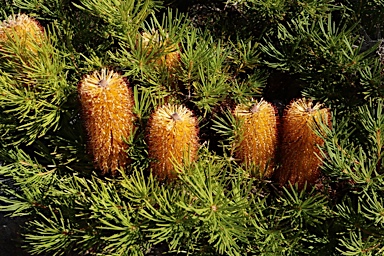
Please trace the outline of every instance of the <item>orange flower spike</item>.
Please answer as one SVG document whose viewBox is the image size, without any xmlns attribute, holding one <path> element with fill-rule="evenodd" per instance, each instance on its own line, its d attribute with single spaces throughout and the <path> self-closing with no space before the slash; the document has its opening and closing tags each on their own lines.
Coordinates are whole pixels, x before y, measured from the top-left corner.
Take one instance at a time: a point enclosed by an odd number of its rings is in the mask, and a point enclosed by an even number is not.
<svg viewBox="0 0 384 256">
<path fill-rule="evenodd" d="M 162 56 L 154 62 L 158 65 L 165 65 L 172 74 L 175 71 L 178 66 L 180 62 L 180 58 L 179 47 L 175 44 L 171 44 L 168 38 L 167 34 L 164 40 L 158 31 L 154 31 L 150 33 L 149 32 L 145 32 L 142 34 L 142 38 L 143 46 L 148 47 L 151 51 L 152 47 L 151 44 L 157 44 L 160 46 L 162 43 L 165 47 L 165 49 L 168 53 Z"/>
<path fill-rule="evenodd" d="M 164 178 L 172 179 L 176 177 L 177 173 L 174 169 L 174 164 L 181 164 L 185 162 L 191 162 L 197 160 L 198 140 L 198 132 L 197 119 L 193 116 L 192 112 L 185 107 L 181 106 L 167 104 L 159 108 L 152 114 L 148 124 L 148 140 L 149 156 L 152 160 L 151 165 L 152 172 L 161 180 L 166 179 Z"/>
<path fill-rule="evenodd" d="M 82 110 L 83 117 L 88 136 L 88 150 L 93 155 L 95 167 L 101 170 L 103 174 L 111 173 L 115 174 L 117 168 L 126 166 L 129 160 L 125 151 L 128 147 L 122 138 L 128 138 L 132 132 L 134 117 L 133 111 L 134 101 L 132 92 L 125 81 L 119 74 L 102 68 L 101 72 L 96 71 L 90 75 L 86 75 L 79 84 L 78 89 Z"/>
<path fill-rule="evenodd" d="M 240 121 L 239 134 L 237 141 L 237 149 L 235 153 L 235 157 L 248 166 L 259 166 L 260 176 L 263 177 L 268 178 L 272 176 L 274 168 L 274 160 L 278 141 L 277 126 L 277 121 L 275 109 L 271 104 L 263 100 L 259 102 L 256 101 L 252 106 L 241 104 L 237 106 L 234 112 L 235 117 Z"/>
<path fill-rule="evenodd" d="M 322 160 L 317 157 L 321 155 L 317 145 L 324 145 L 323 139 L 316 135 L 313 129 L 317 129 L 320 122 L 330 125 L 330 111 L 326 108 L 322 108 L 322 104 L 317 104 L 313 106 L 313 102 L 305 99 L 301 99 L 292 102 L 284 114 L 282 128 L 281 159 L 281 165 L 278 171 L 277 180 L 282 186 L 289 181 L 293 184 L 297 183 L 300 189 L 304 188 L 305 181 L 309 184 L 314 184 L 320 175 L 320 167 Z"/>
<path fill-rule="evenodd" d="M 6 44 L 11 42 L 20 44 L 20 46 L 29 50 L 37 54 L 37 46 L 41 44 L 45 39 L 46 41 L 42 28 L 37 21 L 24 14 L 19 14 L 17 15 L 12 15 L 10 16 L 0 24 L 0 49 L 2 44 Z"/>
</svg>

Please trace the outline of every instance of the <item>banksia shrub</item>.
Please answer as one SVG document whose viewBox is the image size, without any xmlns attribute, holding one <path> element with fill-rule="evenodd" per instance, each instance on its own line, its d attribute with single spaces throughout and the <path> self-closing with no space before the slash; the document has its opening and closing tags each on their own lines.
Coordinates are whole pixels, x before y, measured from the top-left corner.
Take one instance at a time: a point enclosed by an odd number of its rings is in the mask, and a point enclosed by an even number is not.
<svg viewBox="0 0 384 256">
<path fill-rule="evenodd" d="M 0 0 L 0 173 L 0 212 L 13 217 L 22 216 L 23 235 L 1 237 L 4 244 L 22 244 L 28 255 L 197 255 L 383 255 L 384 249 L 384 155 L 383 151 L 384 139 L 384 43 L 380 46 L 378 31 L 384 31 L 384 0 L 314 1 L 307 0 L 283 1 L 218 0 L 214 1 L 99 0 L 60 1 L 50 0 Z M 14 15 L 10 21 L 1 22 L 17 13 L 24 13 L 40 22 L 44 29 L 30 23 L 31 29 L 16 26 L 24 15 Z M 330 112 L 315 102 L 324 102 L 332 112 L 332 125 L 329 120 Z M 2 251 L 7 255 L 24 255 L 14 250 Z M 301 100 L 289 103 L 304 96 L 314 101 Z"/>
<path fill-rule="evenodd" d="M 175 178 L 177 174 L 174 167 L 175 164 L 181 164 L 191 162 L 197 159 L 198 141 L 198 127 L 197 120 L 193 115 L 193 113 L 184 106 L 167 104 L 157 109 L 157 110 L 152 114 L 148 123 L 148 139 L 149 157 L 153 160 L 151 163 L 151 171 L 161 180 L 166 178 L 171 179 Z"/>
<path fill-rule="evenodd" d="M 263 100 L 259 101 L 251 102 L 252 105 L 239 104 L 235 109 L 234 112 L 235 117 L 239 120 L 239 127 L 236 145 L 235 157 L 248 166 L 253 166 L 259 168 L 259 176 L 268 178 L 272 176 L 274 168 L 274 160 L 276 152 L 278 138 L 277 129 L 277 119 L 274 107 L 269 103 Z"/>
<path fill-rule="evenodd" d="M 42 28 L 37 21 L 24 14 L 19 14 L 17 15 L 11 15 L 8 19 L 3 21 L 0 25 L 0 49 L 2 49 L 4 45 L 10 46 L 15 43 L 18 47 L 36 54 L 38 49 L 39 45 L 45 40 Z"/>
<path fill-rule="evenodd" d="M 88 150 L 93 156 L 95 167 L 101 170 L 103 174 L 110 173 L 115 174 L 117 168 L 125 166 L 128 162 L 126 151 L 128 145 L 124 142 L 124 138 L 128 138 L 132 134 L 134 116 L 133 111 L 134 101 L 132 92 L 127 83 L 119 74 L 107 69 L 102 69 L 101 72 L 96 71 L 90 75 L 86 75 L 81 81 L 78 86 L 83 117 L 88 136 Z"/>
<path fill-rule="evenodd" d="M 311 100 L 301 99 L 293 101 L 285 112 L 282 121 L 280 153 L 280 166 L 277 172 L 277 178 L 280 185 L 285 185 L 288 181 L 293 184 L 298 183 L 299 188 L 303 188 L 306 182 L 313 185 L 321 173 L 319 168 L 322 161 L 319 157 L 320 153 L 318 146 L 324 145 L 324 140 L 314 133 L 314 129 L 319 129 L 319 124 L 324 123 L 330 125 L 330 114 L 329 109 L 323 107 L 318 103 L 314 105 Z"/>
</svg>

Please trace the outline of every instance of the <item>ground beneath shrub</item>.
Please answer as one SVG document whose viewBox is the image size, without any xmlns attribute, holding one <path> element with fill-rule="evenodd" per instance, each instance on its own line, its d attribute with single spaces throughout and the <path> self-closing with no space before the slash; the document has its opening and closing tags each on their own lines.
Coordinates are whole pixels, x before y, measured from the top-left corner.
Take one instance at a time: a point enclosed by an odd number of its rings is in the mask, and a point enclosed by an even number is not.
<svg viewBox="0 0 384 256">
<path fill-rule="evenodd" d="M 29 254 L 25 252 L 21 249 L 20 225 L 22 225 L 24 221 L 22 218 L 14 218 L 6 217 L 4 213 L 0 213 L 0 256 L 28 256 Z"/>
</svg>

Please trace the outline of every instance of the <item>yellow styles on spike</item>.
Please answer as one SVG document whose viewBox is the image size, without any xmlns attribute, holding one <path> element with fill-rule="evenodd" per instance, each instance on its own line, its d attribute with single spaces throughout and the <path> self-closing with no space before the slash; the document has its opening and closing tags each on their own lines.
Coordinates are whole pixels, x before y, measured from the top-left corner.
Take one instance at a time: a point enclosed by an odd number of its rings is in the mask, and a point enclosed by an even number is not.
<svg viewBox="0 0 384 256">
<path fill-rule="evenodd" d="M 197 120 L 193 115 L 193 113 L 184 106 L 167 104 L 154 111 L 151 116 L 148 123 L 148 132 L 147 136 L 149 152 L 149 156 L 152 160 L 150 167 L 154 175 L 158 177 L 161 181 L 166 178 L 171 179 L 177 177 L 177 172 L 174 167 L 175 164 L 181 165 L 181 164 L 195 161 L 197 157 L 198 143 L 198 127 Z"/>
<path fill-rule="evenodd" d="M 116 170 L 120 167 L 124 167 L 129 161 L 126 153 L 127 145 L 123 140 L 132 134 L 134 117 L 133 111 L 134 101 L 132 92 L 127 83 L 118 73 L 103 68 L 101 72 L 95 71 L 90 75 L 86 75 L 81 81 L 78 86 L 83 117 L 88 137 L 88 150 L 93 156 L 95 167 L 101 170 L 103 174 L 111 173 L 112 175 L 116 174 Z"/>
<path fill-rule="evenodd" d="M 320 175 L 320 167 L 322 160 L 319 159 L 320 151 L 317 145 L 324 145 L 324 140 L 313 131 L 320 128 L 319 124 L 323 123 L 330 126 L 330 111 L 326 108 L 322 108 L 321 104 L 313 104 L 312 100 L 302 99 L 292 102 L 284 114 L 282 124 L 282 139 L 280 147 L 280 166 L 276 173 L 277 180 L 282 186 L 290 182 L 293 184 L 298 183 L 298 187 L 302 189 L 307 181 L 308 184 L 314 184 Z"/>
<path fill-rule="evenodd" d="M 144 32 L 142 35 L 142 42 L 143 46 L 148 48 L 152 51 L 152 46 L 150 45 L 156 44 L 160 46 L 164 45 L 166 54 L 163 55 L 158 59 L 154 62 L 158 65 L 164 65 L 167 67 L 171 74 L 175 72 L 175 71 L 179 65 L 180 61 L 180 55 L 179 48 L 176 44 L 172 44 L 168 38 L 168 34 L 163 38 L 159 31 L 155 30 L 157 31 L 148 32 Z"/>
<path fill-rule="evenodd" d="M 10 44 L 17 44 L 20 49 L 24 49 L 36 54 L 39 46 L 46 39 L 43 32 L 42 28 L 37 21 L 24 14 L 20 14 L 16 15 L 12 15 L 10 16 L 0 24 L 0 50 L 2 47 L 2 45 Z"/>
<path fill-rule="evenodd" d="M 240 104 L 235 108 L 234 113 L 235 116 L 239 122 L 238 134 L 236 140 L 236 146 L 235 157 L 245 164 L 247 166 L 257 167 L 259 171 L 258 175 L 265 178 L 268 178 L 272 176 L 274 168 L 274 160 L 276 153 L 278 139 L 277 128 L 277 120 L 275 108 L 269 103 L 263 100 L 259 101 L 261 102 L 253 101 L 248 104 Z"/>
</svg>

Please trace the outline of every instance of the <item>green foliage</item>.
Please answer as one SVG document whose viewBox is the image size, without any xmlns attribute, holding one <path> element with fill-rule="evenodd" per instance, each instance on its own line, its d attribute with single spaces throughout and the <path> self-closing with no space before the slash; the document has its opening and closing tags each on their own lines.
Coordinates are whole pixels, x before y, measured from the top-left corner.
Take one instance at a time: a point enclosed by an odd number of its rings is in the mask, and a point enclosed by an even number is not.
<svg viewBox="0 0 384 256">
<path fill-rule="evenodd" d="M 342 188 L 347 195 L 340 198 L 341 202 L 336 205 L 338 215 L 344 228 L 339 237 L 340 244 L 336 249 L 344 255 L 375 255 L 379 254 L 383 251 L 382 228 L 383 201 L 378 199 L 383 196 L 383 189 L 382 152 L 382 144 L 381 131 L 383 128 L 384 121 L 382 112 L 383 104 L 382 98 L 377 100 L 371 100 L 366 104 L 358 108 L 360 115 L 359 121 L 356 126 L 365 137 L 364 144 L 359 143 L 357 139 L 351 138 L 351 130 L 345 134 L 341 133 L 351 120 L 347 120 L 333 130 L 329 130 L 328 138 L 326 139 L 325 148 L 322 155 L 325 157 L 324 170 L 344 188 Z"/>
<path fill-rule="evenodd" d="M 27 216 L 23 237 L 26 250 L 33 255 L 145 255 L 157 250 L 180 255 L 379 255 L 384 253 L 384 189 L 383 154 L 384 136 L 382 44 L 378 40 L 383 18 L 383 1 L 326 0 L 280 1 L 239 0 L 195 1 L 181 4 L 177 1 L 131 0 L 126 1 L 94 0 L 65 1 L 49 0 L 0 0 L 2 21 L 14 13 L 25 13 L 39 21 L 44 30 L 45 41 L 30 43 L 36 53 L 21 45 L 21 35 L 8 33 L 9 43 L 0 43 L 0 208 L 14 217 Z M 323 103 L 332 110 L 332 128 L 320 123 L 316 133 L 325 139 L 319 157 L 323 159 L 322 174 L 318 181 L 301 190 L 294 183 L 280 188 L 273 179 L 261 180 L 251 176 L 251 172 L 233 159 L 234 143 L 239 127 L 231 112 L 236 104 L 262 97 L 280 107 L 295 98 L 304 96 Z M 102 177 L 92 165 L 92 159 L 88 153 L 76 87 L 84 75 L 105 67 L 118 71 L 128 82 L 134 94 L 135 131 L 124 141 L 128 144 L 127 154 L 132 162 L 115 177 Z M 146 125 L 152 111 L 166 102 L 186 105 L 199 120 L 201 145 L 196 162 L 174 165 L 180 176 L 175 181 L 160 181 L 150 173 L 149 166 Z"/>
<path fill-rule="evenodd" d="M 69 115 L 69 110 L 64 106 L 74 92 L 73 87 L 69 85 L 66 78 L 67 72 L 73 68 L 66 63 L 66 55 L 55 48 L 57 38 L 53 30 L 46 30 L 50 35 L 50 41 L 31 46 L 37 49 L 37 53 L 25 49 L 23 45 L 17 42 L 10 44 L 6 44 L 2 45 L 0 51 L 2 55 L 0 62 L 2 66 L 0 106 L 3 117 L 2 125 L 8 132 L 2 136 L 3 143 L 7 144 L 10 143 L 16 145 L 23 143 L 29 144 L 46 133 L 50 130 L 56 130 L 59 128 L 60 116 Z M 15 36 L 13 32 L 9 37 Z M 12 119 L 8 118 L 12 115 Z"/>
</svg>

